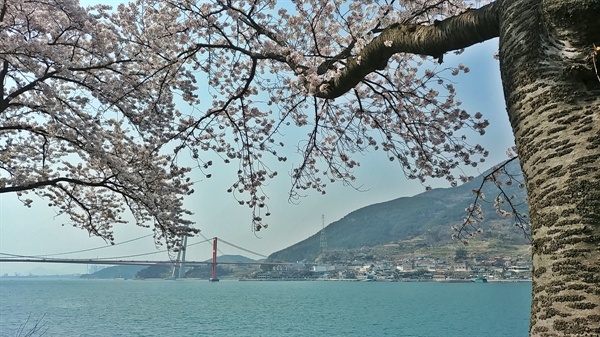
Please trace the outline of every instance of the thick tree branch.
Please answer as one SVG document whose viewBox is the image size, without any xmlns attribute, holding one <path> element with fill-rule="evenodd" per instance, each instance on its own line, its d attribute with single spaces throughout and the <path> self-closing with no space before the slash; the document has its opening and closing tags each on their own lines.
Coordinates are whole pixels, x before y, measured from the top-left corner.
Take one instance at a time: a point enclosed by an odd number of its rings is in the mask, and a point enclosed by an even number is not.
<svg viewBox="0 0 600 337">
<path fill-rule="evenodd" d="M 328 82 L 325 89 L 316 93 L 317 97 L 332 99 L 339 97 L 354 87 L 370 73 L 385 68 L 390 57 L 397 53 L 408 53 L 431 56 L 439 58 L 446 52 L 464 48 L 499 36 L 499 5 L 496 1 L 479 9 L 471 9 L 461 14 L 427 26 L 395 24 L 388 27 L 378 36 L 371 41 L 356 57 L 348 59 L 345 67 L 341 71 L 340 75 Z"/>
<path fill-rule="evenodd" d="M 0 71 L 0 100 L 1 98 L 0 105 L 0 112 L 3 112 L 6 108 L 6 104 L 4 99 L 5 91 L 5 80 L 6 76 L 8 73 L 8 63 L 5 59 L 2 63 L 2 68 Z"/>
<path fill-rule="evenodd" d="M 0 10 L 0 22 L 3 22 L 4 20 L 5 15 L 7 11 L 7 2 L 3 2 L 2 8 Z"/>
<path fill-rule="evenodd" d="M 81 180 L 72 178 L 64 177 L 58 177 L 60 178 L 51 179 L 37 182 L 26 185 L 10 186 L 0 188 L 0 194 L 4 193 L 15 192 L 20 192 L 44 187 L 49 186 L 54 186 L 61 182 L 65 182 L 71 184 L 86 186 L 95 187 L 103 187 L 110 188 L 106 185 L 109 178 L 99 182 L 88 182 Z M 121 190 L 117 192 L 124 194 Z"/>
<path fill-rule="evenodd" d="M 53 72 L 48 72 L 39 78 L 32 81 L 28 84 L 7 95 L 7 97 L 0 101 L 0 112 L 4 112 L 7 108 L 11 100 L 28 91 L 34 88 L 39 82 L 43 82 L 47 79 L 59 72 L 57 71 L 51 71 Z"/>
</svg>

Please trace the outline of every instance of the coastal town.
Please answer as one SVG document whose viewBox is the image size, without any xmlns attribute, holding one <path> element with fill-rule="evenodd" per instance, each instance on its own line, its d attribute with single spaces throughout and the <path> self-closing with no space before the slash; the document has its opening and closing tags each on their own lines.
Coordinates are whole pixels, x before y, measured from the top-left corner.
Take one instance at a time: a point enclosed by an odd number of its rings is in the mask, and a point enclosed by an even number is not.
<svg viewBox="0 0 600 337">
<path fill-rule="evenodd" d="M 263 266 L 260 271 L 255 271 L 240 280 L 326 280 L 415 282 L 424 281 L 450 282 L 495 281 L 514 282 L 531 280 L 531 262 L 528 256 L 493 255 L 495 256 L 476 255 L 469 257 L 457 256 L 456 260 L 452 261 L 426 256 L 419 256 L 394 260 L 375 260 L 356 259 L 349 261 L 332 261 L 328 263 L 304 263 L 300 262 L 287 265 Z"/>
</svg>

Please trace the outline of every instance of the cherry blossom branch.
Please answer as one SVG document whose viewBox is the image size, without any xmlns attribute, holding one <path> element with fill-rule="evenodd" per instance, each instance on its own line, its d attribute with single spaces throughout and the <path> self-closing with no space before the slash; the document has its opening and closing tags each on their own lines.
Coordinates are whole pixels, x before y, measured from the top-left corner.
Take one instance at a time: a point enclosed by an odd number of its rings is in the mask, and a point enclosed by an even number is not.
<svg viewBox="0 0 600 337">
<path fill-rule="evenodd" d="M 97 236 L 108 240 L 111 242 L 113 241 L 112 234 L 108 233 L 109 235 L 100 233 L 94 221 L 93 213 L 87 206 L 85 202 L 77 197 L 66 188 L 58 183 L 56 187 L 67 195 L 70 199 L 65 203 L 69 204 L 72 202 L 76 203 L 79 208 L 85 212 L 87 221 L 82 224 L 77 224 L 93 233 Z M 105 227 L 105 233 L 108 228 Z M 73 207 L 68 207 L 69 210 Z"/>
<path fill-rule="evenodd" d="M 486 202 L 483 188 L 486 183 L 492 183 L 499 191 L 498 195 L 494 198 L 494 207 L 499 215 L 504 218 L 512 217 L 514 221 L 514 225 L 520 229 L 525 237 L 530 241 L 529 224 L 528 215 L 523 213 L 517 209 L 517 206 L 514 202 L 514 196 L 509 196 L 503 187 L 504 184 L 511 186 L 516 182 L 519 188 L 524 188 L 524 184 L 516 179 L 513 175 L 506 171 L 506 166 L 519 158 L 515 156 L 496 167 L 489 173 L 483 177 L 482 181 L 478 188 L 473 190 L 475 197 L 474 202 L 466 209 L 467 216 L 461 225 L 452 227 L 452 238 L 461 240 L 464 244 L 468 244 L 468 239 L 473 237 L 479 233 L 483 233 L 483 229 L 475 227 L 475 224 L 483 219 L 483 212 L 481 208 L 481 202 Z M 502 175 L 507 175 L 509 179 L 505 184 L 500 180 Z M 506 211 L 501 206 L 507 203 L 511 211 Z"/>
</svg>

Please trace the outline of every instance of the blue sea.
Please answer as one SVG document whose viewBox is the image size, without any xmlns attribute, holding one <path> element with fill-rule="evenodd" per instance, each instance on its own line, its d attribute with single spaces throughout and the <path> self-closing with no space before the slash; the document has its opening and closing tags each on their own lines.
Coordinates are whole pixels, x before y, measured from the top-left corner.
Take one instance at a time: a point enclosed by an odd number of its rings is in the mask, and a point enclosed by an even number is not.
<svg viewBox="0 0 600 337">
<path fill-rule="evenodd" d="M 200 280 L 157 281 L 117 280 L 43 280 L 0 279 L 0 336 L 16 336 L 19 327 L 29 319 L 29 327 L 40 317 L 46 330 L 44 336 L 317 336 L 361 336 L 478 337 L 527 337 L 531 297 L 531 283 L 423 283 L 292 281 L 231 281 L 211 282 Z"/>
</svg>

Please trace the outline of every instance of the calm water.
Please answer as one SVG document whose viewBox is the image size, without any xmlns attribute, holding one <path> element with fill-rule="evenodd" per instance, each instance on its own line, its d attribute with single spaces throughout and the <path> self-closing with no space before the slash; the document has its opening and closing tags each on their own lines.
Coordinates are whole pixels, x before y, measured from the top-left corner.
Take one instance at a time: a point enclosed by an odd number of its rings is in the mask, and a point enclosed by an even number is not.
<svg viewBox="0 0 600 337">
<path fill-rule="evenodd" d="M 0 336 L 15 336 L 15 331 L 28 317 L 37 318 L 45 314 L 44 321 L 48 329 L 44 336 L 421 336 L 475 336 L 513 337 L 527 336 L 528 326 L 531 284 L 467 284 L 352 282 L 253 282 L 223 281 L 216 283 L 203 281 L 31 280 L 1 280 L 0 285 Z"/>
</svg>

